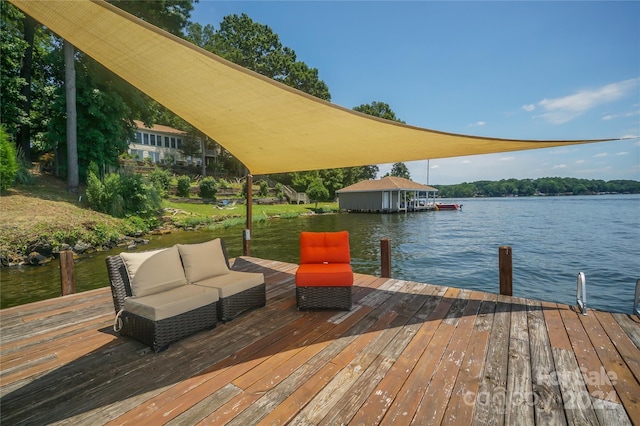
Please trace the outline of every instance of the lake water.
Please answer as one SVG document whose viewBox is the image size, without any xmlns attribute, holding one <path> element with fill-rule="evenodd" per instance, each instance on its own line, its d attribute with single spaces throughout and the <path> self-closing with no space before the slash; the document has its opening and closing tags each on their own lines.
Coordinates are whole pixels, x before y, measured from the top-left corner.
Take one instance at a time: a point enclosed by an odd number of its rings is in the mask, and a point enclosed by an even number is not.
<svg viewBox="0 0 640 426">
<path fill-rule="evenodd" d="M 347 229 L 350 233 L 353 269 L 357 272 L 375 275 L 380 273 L 380 238 L 391 238 L 393 278 L 499 293 L 498 246 L 509 245 L 513 250 L 513 295 L 575 305 L 577 273 L 582 272 L 586 274 L 588 307 L 617 312 L 631 313 L 636 280 L 640 277 L 640 195 L 606 195 L 599 196 L 502 198 L 462 199 L 452 201 L 463 203 L 463 210 L 398 214 L 330 214 L 291 219 L 277 219 L 253 225 L 251 256 L 297 263 L 299 258 L 298 237 L 301 231 L 333 231 Z M 60 288 L 58 261 L 45 266 L 4 268 L 0 271 L 2 308 L 57 296 Z M 202 232 L 177 232 L 164 236 L 152 236 L 150 244 L 140 249 L 165 247 L 177 243 L 201 242 L 219 236 L 225 238 L 231 257 L 242 255 L 242 238 L 241 227 Z M 104 259 L 118 250 L 85 256 L 76 263 L 77 292 L 109 285 Z M 254 206 L 254 215 L 260 215 L 260 206 Z"/>
</svg>

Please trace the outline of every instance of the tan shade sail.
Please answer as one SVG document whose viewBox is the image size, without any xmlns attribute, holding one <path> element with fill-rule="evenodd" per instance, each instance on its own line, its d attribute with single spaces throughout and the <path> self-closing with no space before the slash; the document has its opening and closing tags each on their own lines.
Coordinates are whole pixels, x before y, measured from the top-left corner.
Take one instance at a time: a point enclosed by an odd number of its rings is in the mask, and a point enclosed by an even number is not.
<svg viewBox="0 0 640 426">
<path fill-rule="evenodd" d="M 367 116 L 318 99 L 233 64 L 138 19 L 102 1 L 78 0 L 9 0 L 16 6 L 63 38 L 218 142 L 237 158 L 254 174 L 300 171 L 524 150 L 600 141 L 605 140 L 555 141 L 509 140 L 452 134 L 414 127 Z"/>
</svg>

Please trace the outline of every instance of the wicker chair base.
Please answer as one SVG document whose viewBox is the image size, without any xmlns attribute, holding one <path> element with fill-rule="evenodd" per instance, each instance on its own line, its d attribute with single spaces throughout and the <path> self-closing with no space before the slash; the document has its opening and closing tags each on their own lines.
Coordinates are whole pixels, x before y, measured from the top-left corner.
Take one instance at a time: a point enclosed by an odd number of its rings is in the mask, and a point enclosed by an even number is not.
<svg viewBox="0 0 640 426">
<path fill-rule="evenodd" d="M 126 311 L 123 311 L 120 316 L 122 323 L 121 335 L 128 336 L 137 340 L 151 347 L 154 352 L 159 352 L 167 348 L 169 344 L 187 336 L 202 330 L 215 328 L 217 321 L 217 302 L 184 313 L 173 317 L 158 321 L 154 321 Z"/>
<path fill-rule="evenodd" d="M 266 306 L 266 286 L 264 283 L 260 285 L 249 289 L 228 297 L 222 298 L 217 302 L 218 306 L 218 320 L 225 322 L 233 319 L 242 313 L 248 310 Z"/>
<path fill-rule="evenodd" d="M 352 306 L 352 286 L 313 286 L 311 287 L 296 287 L 296 296 L 298 309 L 302 310 L 315 309 L 330 309 L 351 310 Z"/>
</svg>

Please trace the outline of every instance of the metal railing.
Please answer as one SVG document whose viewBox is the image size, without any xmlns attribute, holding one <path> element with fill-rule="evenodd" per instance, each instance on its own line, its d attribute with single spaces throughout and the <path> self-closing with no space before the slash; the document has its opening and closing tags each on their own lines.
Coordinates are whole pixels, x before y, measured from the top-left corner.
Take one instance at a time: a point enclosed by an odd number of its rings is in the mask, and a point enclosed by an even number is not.
<svg viewBox="0 0 640 426">
<path fill-rule="evenodd" d="M 577 279 L 577 293 L 576 298 L 578 307 L 579 307 L 583 315 L 587 315 L 586 288 L 586 280 L 584 272 L 579 272 Z"/>
</svg>

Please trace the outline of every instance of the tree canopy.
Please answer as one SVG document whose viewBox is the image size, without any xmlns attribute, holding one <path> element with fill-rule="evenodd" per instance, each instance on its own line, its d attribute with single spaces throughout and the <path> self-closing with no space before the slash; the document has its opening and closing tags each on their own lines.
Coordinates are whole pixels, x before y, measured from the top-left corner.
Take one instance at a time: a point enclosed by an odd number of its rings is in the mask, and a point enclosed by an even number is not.
<svg viewBox="0 0 640 426">
<path fill-rule="evenodd" d="M 604 193 L 640 193 L 640 182 L 631 180 L 614 180 L 610 181 L 555 177 L 547 177 L 536 179 L 505 179 L 498 181 L 478 181 L 470 183 L 466 182 L 454 185 L 434 185 L 439 190 L 438 196 L 449 198 L 492 197 L 519 196 L 546 195 L 586 195 Z"/>
<path fill-rule="evenodd" d="M 203 26 L 197 23 L 193 23 L 188 26 L 186 31 L 188 40 L 200 47 L 239 65 L 280 82 L 327 101 L 331 99 L 328 87 L 319 77 L 318 70 L 307 66 L 304 62 L 298 61 L 294 50 L 282 45 L 278 35 L 268 26 L 254 21 L 247 14 L 225 16 L 220 24 L 218 31 L 210 24 Z"/>
<path fill-rule="evenodd" d="M 367 104 L 362 104 L 353 108 L 353 110 L 364 113 L 370 115 L 401 123 L 405 123 L 405 122 L 396 117 L 395 113 L 387 103 L 376 101 L 371 102 L 373 103 Z"/>
</svg>

